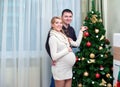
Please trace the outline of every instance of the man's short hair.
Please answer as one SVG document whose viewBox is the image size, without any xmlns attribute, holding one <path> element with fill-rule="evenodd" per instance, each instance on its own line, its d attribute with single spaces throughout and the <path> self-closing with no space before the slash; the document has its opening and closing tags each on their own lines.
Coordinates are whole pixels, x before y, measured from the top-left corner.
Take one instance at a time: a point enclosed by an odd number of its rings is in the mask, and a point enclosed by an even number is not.
<svg viewBox="0 0 120 87">
<path fill-rule="evenodd" d="M 67 12 L 73 14 L 73 12 L 69 9 L 64 9 L 62 12 L 62 17 L 64 13 Z"/>
</svg>

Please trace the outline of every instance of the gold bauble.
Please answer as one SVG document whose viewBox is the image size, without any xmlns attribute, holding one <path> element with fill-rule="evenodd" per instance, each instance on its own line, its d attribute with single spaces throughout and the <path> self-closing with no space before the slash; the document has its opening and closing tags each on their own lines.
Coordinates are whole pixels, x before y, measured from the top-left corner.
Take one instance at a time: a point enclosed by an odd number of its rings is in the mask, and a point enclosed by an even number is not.
<svg viewBox="0 0 120 87">
<path fill-rule="evenodd" d="M 78 83 L 78 87 L 82 87 L 82 86 L 81 82 L 79 85 Z"/>
<path fill-rule="evenodd" d="M 99 29 L 95 29 L 95 33 L 99 33 Z"/>
<path fill-rule="evenodd" d="M 90 56 L 90 58 L 95 58 L 95 54 L 93 53 L 91 53 Z"/>
<path fill-rule="evenodd" d="M 86 76 L 86 77 L 90 74 L 87 72 L 88 71 L 84 72 L 84 76 Z"/>
<path fill-rule="evenodd" d="M 108 72 L 106 75 L 107 78 L 110 78 L 110 74 Z"/>
<path fill-rule="evenodd" d="M 112 87 L 111 83 L 109 83 L 108 82 L 107 87 Z"/>
<path fill-rule="evenodd" d="M 85 38 L 87 37 L 83 36 L 84 39 L 87 39 Z"/>
<path fill-rule="evenodd" d="M 105 58 L 108 58 L 108 56 L 109 55 L 105 54 Z"/>
<path fill-rule="evenodd" d="M 92 15 L 91 21 L 93 22 L 91 23 L 96 23 L 98 21 L 96 17 L 98 16 L 96 15 Z"/>
<path fill-rule="evenodd" d="M 99 50 L 102 50 L 104 48 L 101 46 L 100 45 Z"/>
<path fill-rule="evenodd" d="M 83 60 L 86 58 L 82 57 L 82 61 Z"/>
</svg>

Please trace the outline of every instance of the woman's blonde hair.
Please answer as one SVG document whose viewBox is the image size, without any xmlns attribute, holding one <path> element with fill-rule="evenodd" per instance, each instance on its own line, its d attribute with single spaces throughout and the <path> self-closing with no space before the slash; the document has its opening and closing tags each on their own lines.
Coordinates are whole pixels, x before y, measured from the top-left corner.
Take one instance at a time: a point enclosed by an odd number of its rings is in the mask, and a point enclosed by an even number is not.
<svg viewBox="0 0 120 87">
<path fill-rule="evenodd" d="M 55 23 L 56 19 L 58 19 L 62 20 L 61 17 L 56 16 L 52 18 L 51 21 L 51 25 Z M 65 34 L 62 28 L 61 32 L 64 34 Z M 51 28 L 52 29 L 53 29 L 52 25 Z"/>
<path fill-rule="evenodd" d="M 51 24 L 54 24 L 56 19 L 58 19 L 62 20 L 61 17 L 56 16 L 51 19 Z"/>
</svg>

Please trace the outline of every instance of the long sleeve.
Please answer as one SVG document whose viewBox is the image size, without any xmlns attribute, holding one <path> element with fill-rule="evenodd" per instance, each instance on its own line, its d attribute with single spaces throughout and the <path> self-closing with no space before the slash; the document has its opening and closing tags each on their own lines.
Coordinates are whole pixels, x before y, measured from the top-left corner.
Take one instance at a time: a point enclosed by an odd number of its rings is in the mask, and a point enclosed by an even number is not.
<svg viewBox="0 0 120 87">
<path fill-rule="evenodd" d="M 80 31 L 76 41 L 71 40 L 70 43 L 71 47 L 72 46 L 78 47 L 80 44 L 82 39 L 83 33 L 84 32 Z"/>
<path fill-rule="evenodd" d="M 57 60 L 63 56 L 69 53 L 68 48 L 67 47 L 62 50 L 58 52 L 57 47 L 58 49 L 57 44 L 58 46 L 57 42 L 57 38 L 55 36 L 51 36 L 49 40 L 49 44 L 50 48 L 51 56 L 53 60 Z"/>
</svg>

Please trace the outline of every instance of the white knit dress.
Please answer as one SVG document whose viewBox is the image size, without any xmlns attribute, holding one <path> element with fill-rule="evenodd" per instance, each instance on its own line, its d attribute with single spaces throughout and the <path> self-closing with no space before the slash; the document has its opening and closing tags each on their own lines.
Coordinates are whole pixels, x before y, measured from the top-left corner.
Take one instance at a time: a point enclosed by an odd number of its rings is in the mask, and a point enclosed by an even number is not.
<svg viewBox="0 0 120 87">
<path fill-rule="evenodd" d="M 81 32 L 80 31 L 78 37 L 76 41 L 71 41 L 69 44 L 68 39 L 64 34 L 63 34 L 60 32 L 54 31 L 56 30 L 51 30 L 50 34 L 49 43 L 51 55 L 52 59 L 56 61 L 56 63 L 53 67 L 52 65 L 52 70 L 53 78 L 56 80 L 63 80 L 72 78 L 72 68 L 75 63 L 76 59 L 75 54 L 73 52 L 69 52 L 68 49 L 68 48 L 70 45 L 75 46 L 79 46 L 82 38 L 83 33 Z"/>
</svg>

